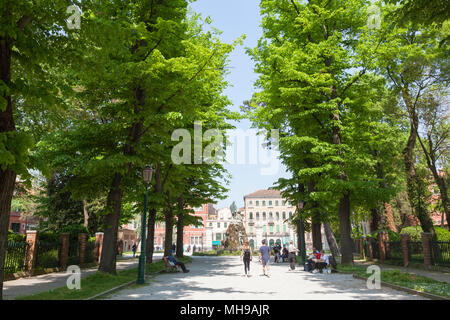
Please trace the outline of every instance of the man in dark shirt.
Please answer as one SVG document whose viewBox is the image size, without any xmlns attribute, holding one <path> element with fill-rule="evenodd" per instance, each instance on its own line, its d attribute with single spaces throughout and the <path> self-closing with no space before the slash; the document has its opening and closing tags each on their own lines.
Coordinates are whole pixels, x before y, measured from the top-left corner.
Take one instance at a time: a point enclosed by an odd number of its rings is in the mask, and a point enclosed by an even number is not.
<svg viewBox="0 0 450 320">
<path fill-rule="evenodd" d="M 171 250 L 169 255 L 168 256 L 168 260 L 174 264 L 175 265 L 179 265 L 182 269 L 184 273 L 186 273 L 190 271 L 191 270 L 186 269 L 185 264 L 175 259 L 172 254 L 172 250 Z"/>
</svg>

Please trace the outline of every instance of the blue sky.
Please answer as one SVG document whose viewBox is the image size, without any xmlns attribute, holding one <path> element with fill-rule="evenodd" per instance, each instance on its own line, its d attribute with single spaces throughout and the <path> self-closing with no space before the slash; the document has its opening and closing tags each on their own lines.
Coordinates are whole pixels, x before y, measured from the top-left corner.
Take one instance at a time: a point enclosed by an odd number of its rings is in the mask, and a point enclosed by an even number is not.
<svg viewBox="0 0 450 320">
<path fill-rule="evenodd" d="M 246 37 L 243 46 L 238 46 L 230 56 L 230 73 L 227 79 L 231 86 L 224 92 L 233 103 L 230 109 L 234 111 L 239 111 L 243 101 L 251 99 L 254 90 L 254 83 L 258 77 L 254 70 L 254 63 L 245 52 L 246 47 L 255 47 L 262 34 L 259 11 L 259 0 L 198 0 L 190 5 L 193 10 L 204 17 L 209 16 L 212 20 L 211 26 L 222 31 L 220 38 L 223 42 L 231 43 L 245 33 Z M 229 164 L 225 166 L 232 175 L 232 180 L 228 186 L 229 190 L 227 199 L 218 201 L 215 208 L 229 207 L 234 200 L 239 208 L 243 206 L 243 196 L 254 191 L 271 187 L 279 177 L 288 177 L 285 167 L 281 164 L 277 175 L 260 175 L 261 168 L 268 166 L 253 164 Z M 235 124 L 236 128 L 247 130 L 252 126 L 249 120 L 243 120 Z"/>
</svg>

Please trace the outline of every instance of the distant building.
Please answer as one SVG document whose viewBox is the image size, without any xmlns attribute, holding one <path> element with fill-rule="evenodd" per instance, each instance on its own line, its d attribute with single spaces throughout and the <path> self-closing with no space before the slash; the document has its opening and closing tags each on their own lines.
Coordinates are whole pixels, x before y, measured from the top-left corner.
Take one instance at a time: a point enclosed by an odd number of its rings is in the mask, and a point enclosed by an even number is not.
<svg viewBox="0 0 450 320">
<path fill-rule="evenodd" d="M 132 250 L 132 246 L 137 243 L 137 225 L 136 221 L 132 221 L 132 222 L 123 225 L 119 228 L 118 237 L 118 241 L 122 243 L 123 252 Z M 136 248 L 139 250 L 140 252 L 140 248 Z"/>
<path fill-rule="evenodd" d="M 38 228 L 39 222 L 39 217 L 35 216 L 27 216 L 22 213 L 23 212 L 14 211 L 10 213 L 9 225 L 9 229 L 13 231 L 15 233 L 22 234 L 26 234 L 27 229 L 28 230 L 34 230 Z"/>
<path fill-rule="evenodd" d="M 197 226 L 192 225 L 184 227 L 183 234 L 183 245 L 185 252 L 189 247 L 191 252 L 195 244 L 196 250 L 204 250 L 206 246 L 206 228 L 207 220 L 209 215 L 214 215 L 216 211 L 212 204 L 203 204 L 202 206 L 197 208 L 193 208 L 194 212 L 193 215 L 201 218 L 201 225 Z M 164 250 L 165 234 L 165 222 L 161 222 L 156 224 L 155 225 L 155 231 L 154 244 L 155 250 Z M 175 222 L 172 242 L 176 244 L 176 224 Z"/>
<path fill-rule="evenodd" d="M 271 246 L 277 243 L 284 245 L 288 245 L 293 239 L 294 245 L 298 247 L 296 229 L 290 221 L 296 211 L 296 207 L 289 201 L 282 198 L 280 190 L 267 190 L 263 189 L 244 196 L 244 208 L 243 212 L 244 218 L 244 224 L 249 241 L 250 246 L 257 249 L 262 245 L 262 240 L 265 239 L 267 244 Z M 308 250 L 312 249 L 312 238 L 311 233 L 305 233 L 305 243 Z M 322 241 L 324 249 L 328 249 L 328 245 L 326 239 L 322 226 Z"/>
<path fill-rule="evenodd" d="M 226 232 L 230 224 L 239 222 L 240 220 L 236 218 L 239 214 L 239 211 L 237 211 L 234 216 L 228 207 L 217 210 L 217 214 L 209 216 L 206 222 L 206 243 L 205 250 L 209 250 L 216 249 L 222 245 L 222 241 L 226 240 Z"/>
</svg>

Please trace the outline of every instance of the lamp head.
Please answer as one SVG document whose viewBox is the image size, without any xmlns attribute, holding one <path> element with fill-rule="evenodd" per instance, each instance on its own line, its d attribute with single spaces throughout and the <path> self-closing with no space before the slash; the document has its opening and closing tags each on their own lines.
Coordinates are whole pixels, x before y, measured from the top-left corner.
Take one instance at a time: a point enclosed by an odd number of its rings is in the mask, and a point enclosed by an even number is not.
<svg viewBox="0 0 450 320">
<path fill-rule="evenodd" d="M 143 170 L 143 181 L 147 184 L 151 183 L 153 171 L 154 170 L 152 166 L 147 165 Z"/>
</svg>

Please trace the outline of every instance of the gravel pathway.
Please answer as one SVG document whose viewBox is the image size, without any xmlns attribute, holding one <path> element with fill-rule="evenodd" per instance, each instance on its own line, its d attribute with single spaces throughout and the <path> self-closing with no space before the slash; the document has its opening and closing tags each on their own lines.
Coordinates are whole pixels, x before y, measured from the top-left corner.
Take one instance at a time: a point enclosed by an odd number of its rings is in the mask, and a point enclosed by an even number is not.
<svg viewBox="0 0 450 320">
<path fill-rule="evenodd" d="M 141 288 L 125 289 L 110 296 L 106 299 L 121 300 L 162 300 L 166 299 L 175 300 L 256 300 L 264 299 L 271 300 L 306 300 L 310 299 L 341 300 L 424 300 L 424 297 L 409 294 L 388 288 L 376 289 L 367 289 L 365 281 L 355 279 L 349 274 L 311 274 L 300 270 L 288 271 L 288 263 L 271 264 L 270 278 L 263 276 L 261 265 L 257 262 L 251 262 L 252 277 L 248 278 L 243 275 L 243 265 L 239 257 L 193 257 L 193 262 L 188 265 L 190 273 L 161 274 L 152 279 L 150 285 Z"/>
</svg>

